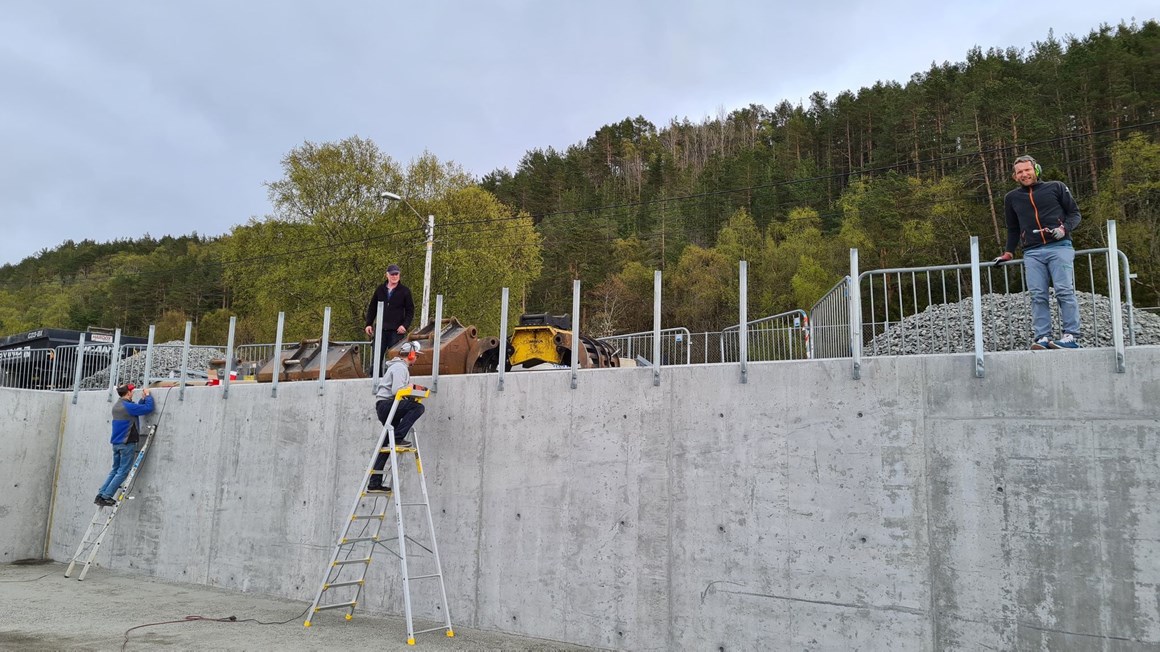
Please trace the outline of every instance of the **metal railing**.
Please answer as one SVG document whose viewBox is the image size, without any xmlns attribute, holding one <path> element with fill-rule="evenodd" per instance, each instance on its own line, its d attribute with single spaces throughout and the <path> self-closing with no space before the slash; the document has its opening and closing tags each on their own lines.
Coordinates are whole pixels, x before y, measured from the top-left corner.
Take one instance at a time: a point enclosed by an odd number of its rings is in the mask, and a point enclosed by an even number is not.
<svg viewBox="0 0 1160 652">
<path fill-rule="evenodd" d="M 634 359 L 639 357 L 653 364 L 654 335 L 651 331 L 608 336 L 596 339 L 610 344 L 619 357 Z M 687 328 L 670 328 L 660 330 L 661 358 L 661 366 L 691 363 L 692 347 L 691 335 Z"/>
<path fill-rule="evenodd" d="M 0 351 L 0 387 L 47 390 L 55 389 L 54 380 L 57 359 L 55 348 L 28 348 Z"/>
<path fill-rule="evenodd" d="M 809 314 L 810 332 L 814 358 L 839 358 L 850 357 L 849 304 L 849 292 L 850 276 L 845 276 L 812 307 Z"/>
<path fill-rule="evenodd" d="M 858 274 L 862 304 L 861 330 L 864 355 L 885 355 L 968 352 L 972 350 L 973 319 L 971 298 L 970 263 L 953 265 L 871 270 Z M 1032 340 L 1030 304 L 1022 258 L 998 265 L 980 265 L 983 313 L 1001 314 L 1002 318 L 984 319 L 983 346 L 987 352 L 1026 349 Z M 1098 292 L 1106 288 L 1107 248 L 1077 251 L 1075 261 L 1076 294 L 1080 304 L 1085 346 L 1111 346 L 1109 301 Z M 1130 273 L 1126 255 L 1118 251 L 1126 290 L 1124 307 L 1129 341 L 1135 343 L 1135 330 L 1129 284 Z M 841 323 L 830 323 L 835 331 L 841 328 Z M 821 320 L 814 320 L 815 333 Z M 1059 310 L 1052 300 L 1052 311 Z"/>
<path fill-rule="evenodd" d="M 752 361 L 767 361 L 808 359 L 812 357 L 809 318 L 803 310 L 794 310 L 747 322 L 747 360 Z M 722 362 L 736 362 L 740 360 L 740 325 L 733 325 L 722 330 L 720 340 L 720 356 Z"/>
</svg>

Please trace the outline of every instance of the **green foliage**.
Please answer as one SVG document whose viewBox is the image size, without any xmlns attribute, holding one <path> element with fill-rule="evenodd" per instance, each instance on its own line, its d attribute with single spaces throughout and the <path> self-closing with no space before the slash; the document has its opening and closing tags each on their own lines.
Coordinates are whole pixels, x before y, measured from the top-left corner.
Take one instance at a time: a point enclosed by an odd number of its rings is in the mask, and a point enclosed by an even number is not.
<svg viewBox="0 0 1160 652">
<path fill-rule="evenodd" d="M 1134 300 L 1139 305 L 1160 306 L 1160 144 L 1140 134 L 1133 134 L 1127 140 L 1114 144 L 1112 151 L 1112 165 L 1101 175 L 1101 190 L 1096 199 L 1094 215 L 1086 217 L 1076 237 L 1085 232 L 1103 235 L 1106 231 L 1106 220 L 1116 219 L 1118 247 L 1128 256 L 1133 271 L 1138 277 Z M 1096 246 L 1107 246 L 1105 241 Z"/>
</svg>

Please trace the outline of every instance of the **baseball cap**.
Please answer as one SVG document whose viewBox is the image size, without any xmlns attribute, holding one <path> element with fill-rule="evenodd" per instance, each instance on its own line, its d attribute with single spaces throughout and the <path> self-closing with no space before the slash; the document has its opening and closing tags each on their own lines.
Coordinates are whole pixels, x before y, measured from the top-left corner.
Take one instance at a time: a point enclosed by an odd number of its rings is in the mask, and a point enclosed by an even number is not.
<svg viewBox="0 0 1160 652">
<path fill-rule="evenodd" d="M 400 267 L 396 264 L 390 264 L 386 270 L 388 274 L 393 273 L 401 273 Z"/>
<path fill-rule="evenodd" d="M 420 343 L 416 341 L 409 341 L 404 343 L 400 347 L 400 354 L 406 355 L 412 352 L 418 353 L 421 348 Z"/>
</svg>

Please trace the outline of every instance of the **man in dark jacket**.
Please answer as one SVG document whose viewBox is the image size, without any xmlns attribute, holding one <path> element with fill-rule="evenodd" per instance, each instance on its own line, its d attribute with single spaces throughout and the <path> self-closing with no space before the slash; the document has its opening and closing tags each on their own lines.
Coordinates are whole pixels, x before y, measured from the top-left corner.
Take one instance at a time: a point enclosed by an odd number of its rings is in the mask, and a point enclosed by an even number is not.
<svg viewBox="0 0 1160 652">
<path fill-rule="evenodd" d="M 118 399 L 112 407 L 112 432 L 110 441 L 113 449 L 113 461 L 112 468 L 106 480 L 99 490 L 94 503 L 101 506 L 111 506 L 115 504 L 114 498 L 118 489 L 129 473 L 140 437 L 140 427 L 138 417 L 153 412 L 154 402 L 148 389 L 142 389 L 142 398 L 137 404 L 132 401 L 133 384 L 117 386 Z"/>
<path fill-rule="evenodd" d="M 377 305 L 380 301 L 384 303 L 383 322 L 380 326 L 382 334 L 382 344 L 378 363 L 381 365 L 383 356 L 389 348 L 401 340 L 410 328 L 414 315 L 414 305 L 410 289 L 400 282 L 400 267 L 396 264 L 390 264 L 387 269 L 384 282 L 377 287 L 367 308 L 365 332 L 369 338 L 374 335 L 374 323 L 377 313 Z"/>
<path fill-rule="evenodd" d="M 1034 331 L 1033 350 L 1080 348 L 1077 340 L 1080 336 L 1080 315 L 1074 287 L 1074 250 L 1070 234 L 1081 222 L 1079 209 L 1067 186 L 1059 181 L 1039 181 L 1041 167 L 1031 156 L 1021 156 L 1015 159 L 1013 177 L 1021 186 L 1005 195 L 1004 206 L 1008 235 L 1005 252 L 995 260 L 996 264 L 1012 260 L 1016 244 L 1022 245 L 1026 281 L 1031 297 L 1032 326 Z M 1062 337 L 1053 341 L 1048 286 L 1054 287 L 1062 323 Z"/>
</svg>

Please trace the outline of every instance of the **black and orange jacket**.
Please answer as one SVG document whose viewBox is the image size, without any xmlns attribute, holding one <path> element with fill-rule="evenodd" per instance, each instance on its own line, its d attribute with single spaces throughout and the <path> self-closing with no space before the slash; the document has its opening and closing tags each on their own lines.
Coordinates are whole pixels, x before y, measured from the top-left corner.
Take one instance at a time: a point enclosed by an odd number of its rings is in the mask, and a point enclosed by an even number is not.
<svg viewBox="0 0 1160 652">
<path fill-rule="evenodd" d="M 1039 181 L 1028 187 L 1021 186 L 1007 193 L 1004 199 L 1004 208 L 1008 234 L 1005 251 L 1014 253 L 1016 245 L 1020 244 L 1025 250 L 1057 242 L 1045 229 L 1053 229 L 1062 225 L 1067 233 L 1062 240 L 1070 240 L 1072 231 L 1080 224 L 1081 218 L 1078 207 L 1067 186 L 1059 181 Z"/>
</svg>

